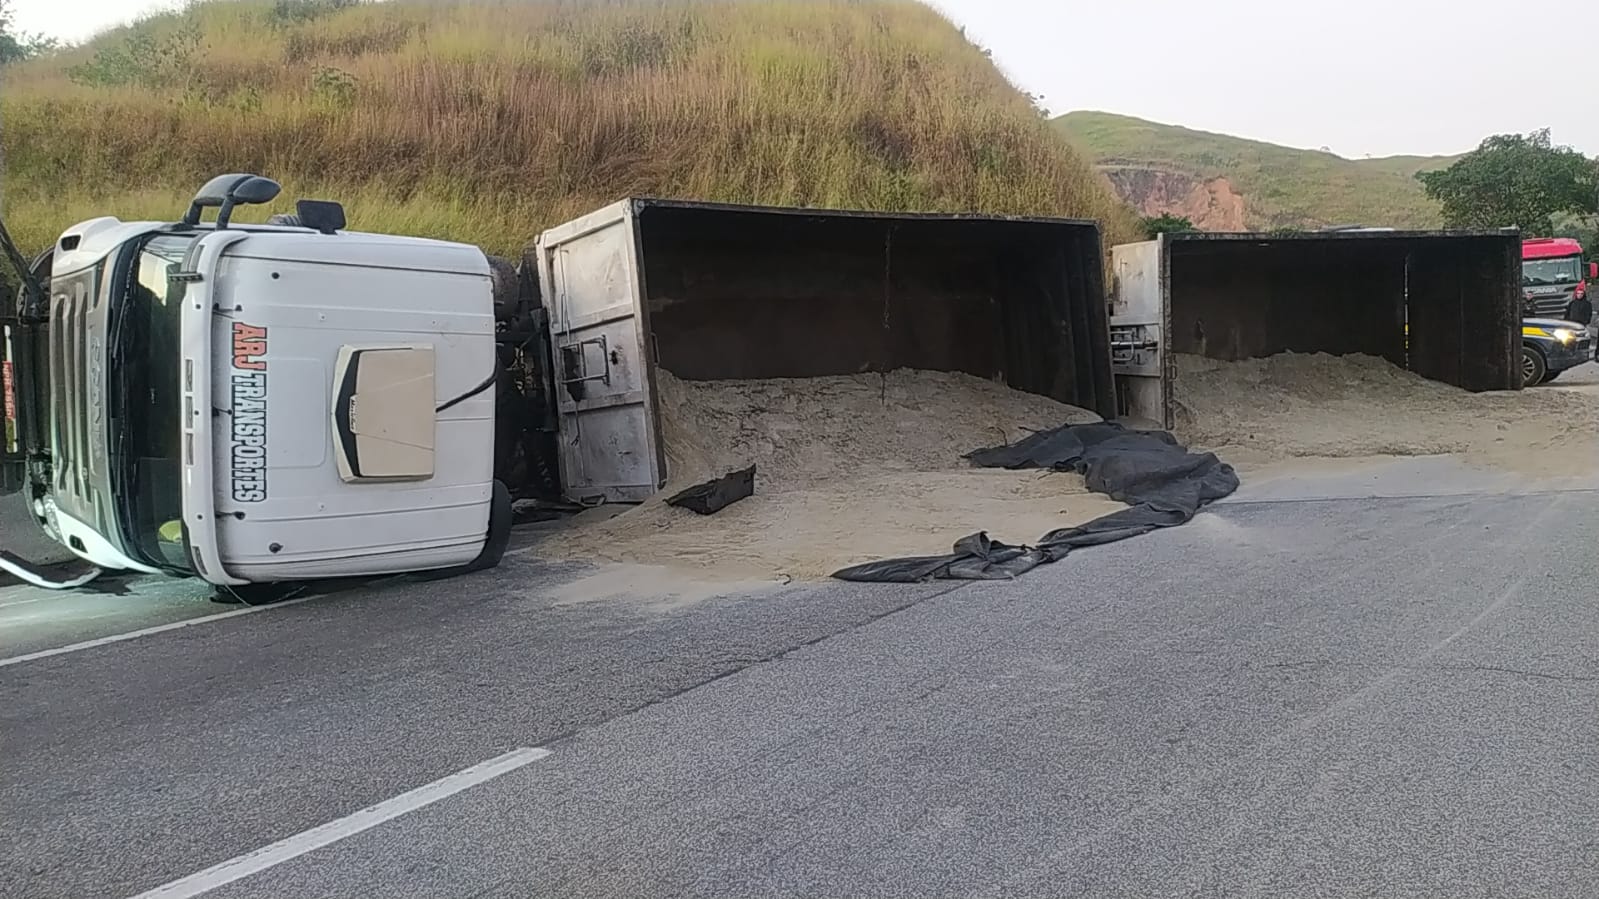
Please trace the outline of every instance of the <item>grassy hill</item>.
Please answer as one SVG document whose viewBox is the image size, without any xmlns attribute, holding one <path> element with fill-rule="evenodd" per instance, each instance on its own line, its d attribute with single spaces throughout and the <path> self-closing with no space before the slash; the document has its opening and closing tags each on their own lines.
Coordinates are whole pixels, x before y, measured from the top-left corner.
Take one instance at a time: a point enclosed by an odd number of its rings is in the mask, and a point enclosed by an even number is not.
<svg viewBox="0 0 1599 899">
<path fill-rule="evenodd" d="M 467 240 L 499 253 L 515 253 L 539 230 L 629 194 L 814 206 L 1068 215 L 1104 219 L 1111 240 L 1134 234 L 1134 216 L 960 31 L 926 6 L 905 0 L 499 0 L 353 2 L 349 0 L 238 0 L 206 3 L 104 34 L 84 47 L 8 69 L 3 97 L 4 214 L 19 239 L 41 247 L 72 222 L 99 214 L 167 219 L 180 215 L 194 189 L 217 172 L 258 171 L 285 184 L 283 203 L 243 214 L 257 220 L 302 196 L 341 199 L 355 228 Z"/>
<path fill-rule="evenodd" d="M 1242 196 L 1246 222 L 1251 228 L 1312 227 L 1340 224 L 1402 227 L 1437 227 L 1442 223 L 1437 206 L 1425 196 L 1414 173 L 1448 166 L 1454 157 L 1401 156 L 1375 159 L 1350 160 L 1327 152 L 1302 150 L 1100 112 L 1073 112 L 1055 119 L 1054 124 L 1098 165 L 1110 167 L 1146 167 L 1178 173 L 1200 181 L 1226 177 L 1233 192 Z M 1136 207 L 1141 198 L 1129 197 Z"/>
</svg>

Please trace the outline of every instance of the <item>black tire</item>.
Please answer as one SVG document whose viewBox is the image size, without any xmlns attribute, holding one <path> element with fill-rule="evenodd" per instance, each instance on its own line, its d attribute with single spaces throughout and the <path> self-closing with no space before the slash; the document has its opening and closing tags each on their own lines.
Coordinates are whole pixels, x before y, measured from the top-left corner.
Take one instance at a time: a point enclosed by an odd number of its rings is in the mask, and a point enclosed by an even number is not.
<svg viewBox="0 0 1599 899">
<path fill-rule="evenodd" d="M 515 265 L 511 260 L 502 257 L 487 255 L 490 268 L 494 310 L 496 321 L 503 324 L 510 322 L 517 316 L 521 308 L 520 300 L 521 290 L 518 272 Z"/>
<path fill-rule="evenodd" d="M 1532 346 L 1523 345 L 1522 368 L 1523 379 L 1522 384 L 1524 388 L 1536 385 L 1542 382 L 1547 372 L 1547 364 L 1541 352 Z"/>
<path fill-rule="evenodd" d="M 1547 371 L 1539 383 L 1549 383 L 1554 381 L 1560 377 L 1564 372 L 1564 370 L 1559 371 Z"/>
</svg>

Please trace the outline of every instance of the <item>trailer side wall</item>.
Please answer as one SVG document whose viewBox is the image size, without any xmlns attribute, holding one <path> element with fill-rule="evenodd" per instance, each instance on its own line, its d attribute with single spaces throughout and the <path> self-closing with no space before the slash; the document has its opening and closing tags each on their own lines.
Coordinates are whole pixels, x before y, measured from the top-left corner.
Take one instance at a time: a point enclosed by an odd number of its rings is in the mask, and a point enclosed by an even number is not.
<svg viewBox="0 0 1599 899">
<path fill-rule="evenodd" d="M 1420 375 L 1475 391 L 1513 389 L 1520 386 L 1521 257 L 1517 240 L 1485 237 L 1427 242 L 1416 247 L 1411 255 L 1409 281 L 1409 367 Z"/>
</svg>

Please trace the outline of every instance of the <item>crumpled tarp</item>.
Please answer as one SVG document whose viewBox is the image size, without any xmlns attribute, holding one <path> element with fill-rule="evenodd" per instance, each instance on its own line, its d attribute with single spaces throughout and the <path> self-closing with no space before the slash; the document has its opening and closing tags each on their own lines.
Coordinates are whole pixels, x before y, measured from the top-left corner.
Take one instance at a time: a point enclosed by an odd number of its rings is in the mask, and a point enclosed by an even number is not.
<svg viewBox="0 0 1599 899">
<path fill-rule="evenodd" d="M 711 515 L 740 500 L 752 496 L 755 490 L 754 481 L 756 466 L 751 466 L 687 488 L 666 500 L 668 505 L 685 508 L 701 515 Z"/>
<path fill-rule="evenodd" d="M 892 559 L 856 565 L 834 573 L 833 577 L 849 581 L 911 583 L 937 579 L 978 580 L 1014 578 L 1042 564 L 1058 561 L 1074 549 L 1108 543 L 1188 522 L 1202 507 L 1235 491 L 1241 482 L 1233 468 L 1211 453 L 1191 453 L 1168 432 L 1129 430 L 1119 424 L 1107 422 L 1082 425 L 1068 425 L 1034 434 L 1014 444 L 974 451 L 965 456 L 977 467 L 1074 471 L 1082 474 L 1089 489 L 1129 504 L 1128 508 L 1081 525 L 1050 531 L 1032 545 L 1010 545 L 991 539 L 985 531 L 962 538 L 946 555 Z"/>
</svg>

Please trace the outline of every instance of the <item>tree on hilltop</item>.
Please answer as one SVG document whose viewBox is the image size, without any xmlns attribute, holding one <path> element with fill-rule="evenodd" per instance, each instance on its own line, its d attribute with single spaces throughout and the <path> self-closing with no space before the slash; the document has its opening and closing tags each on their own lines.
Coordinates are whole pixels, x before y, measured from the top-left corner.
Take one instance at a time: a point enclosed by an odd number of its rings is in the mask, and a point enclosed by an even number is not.
<svg viewBox="0 0 1599 899">
<path fill-rule="evenodd" d="M 1416 174 L 1429 197 L 1441 204 L 1445 225 L 1455 228 L 1484 228 L 1519 227 L 1525 234 L 1548 235 L 1553 229 L 1553 218 L 1560 213 L 1592 211 L 1599 191 L 1599 166 L 1574 148 L 1552 145 L 1548 128 L 1528 134 L 1494 135 L 1446 169 Z"/>
</svg>

